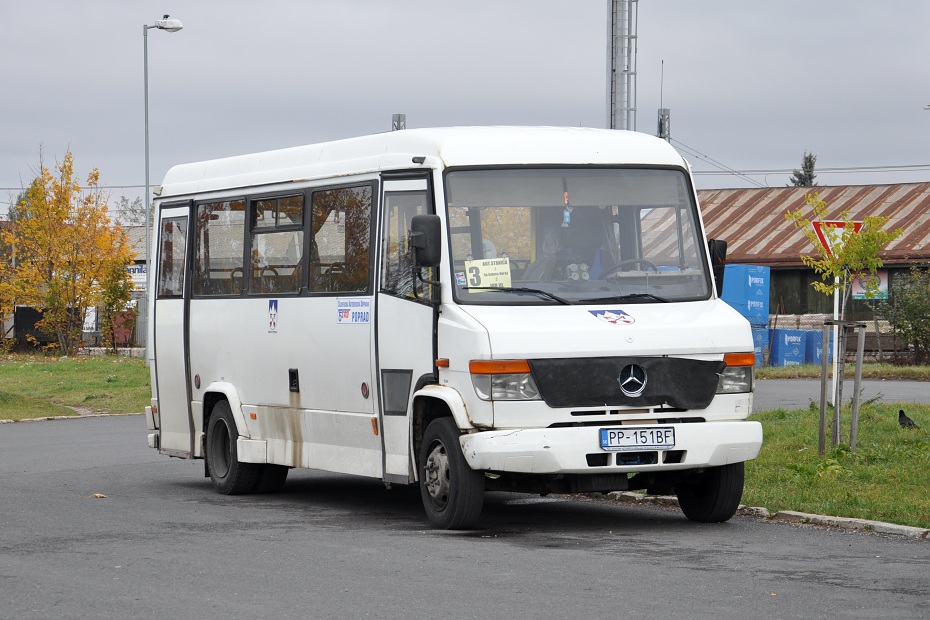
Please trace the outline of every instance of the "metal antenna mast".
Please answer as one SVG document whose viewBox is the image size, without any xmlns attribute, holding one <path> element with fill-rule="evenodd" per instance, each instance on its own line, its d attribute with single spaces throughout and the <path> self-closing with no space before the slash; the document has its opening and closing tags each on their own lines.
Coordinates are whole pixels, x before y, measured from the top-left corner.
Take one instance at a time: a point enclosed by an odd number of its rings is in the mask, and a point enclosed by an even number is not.
<svg viewBox="0 0 930 620">
<path fill-rule="evenodd" d="M 609 0 L 609 48 L 607 68 L 609 89 L 608 100 L 608 126 L 612 129 L 621 129 L 636 130 L 636 59 L 638 8 L 638 0 Z"/>
</svg>

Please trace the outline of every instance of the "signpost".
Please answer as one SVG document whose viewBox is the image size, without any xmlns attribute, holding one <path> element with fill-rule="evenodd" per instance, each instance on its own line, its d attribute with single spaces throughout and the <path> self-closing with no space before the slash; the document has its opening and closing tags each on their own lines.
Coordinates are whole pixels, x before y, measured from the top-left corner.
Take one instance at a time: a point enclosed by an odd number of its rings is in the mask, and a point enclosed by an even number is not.
<svg viewBox="0 0 930 620">
<path fill-rule="evenodd" d="M 834 407 L 838 409 L 843 403 L 837 404 L 836 400 L 841 400 L 841 389 L 838 393 L 838 373 L 841 367 L 838 356 L 841 345 L 845 355 L 845 340 L 841 343 L 839 320 L 839 314 L 841 294 L 840 288 L 836 288 L 834 292 L 833 333 L 833 342 L 831 351 L 833 358 L 833 374 L 832 391 Z M 834 246 L 838 250 L 842 249 L 843 235 L 848 222 L 840 220 L 812 221 L 811 223 L 817 237 L 829 255 L 832 256 Z M 853 235 L 861 230 L 863 222 L 859 221 L 849 222 L 853 227 Z"/>
<path fill-rule="evenodd" d="M 834 320 L 826 323 L 833 326 L 833 395 L 834 417 L 832 446 L 836 447 L 840 441 L 840 424 L 842 404 L 842 387 L 845 362 L 846 338 L 847 328 L 852 327 L 857 333 L 857 350 L 850 438 L 850 450 L 855 451 L 856 445 L 859 408 L 859 390 L 861 378 L 861 368 L 864 344 L 865 324 L 839 320 L 840 297 L 845 294 L 845 289 L 841 290 L 837 287 L 834 293 Z M 833 255 L 834 248 L 841 251 L 847 221 L 814 221 L 812 225 L 818 238 L 821 242 L 829 255 Z M 823 455 L 824 445 L 824 411 L 825 407 L 822 396 L 821 405 L 821 414 L 819 452 Z M 863 221 L 848 222 L 853 226 L 853 235 L 861 231 Z M 824 346 L 827 340 L 826 324 L 824 330 Z M 826 369 L 826 361 L 823 365 L 824 374 Z M 845 359 L 840 360 L 840 351 Z M 853 282 L 847 283 L 852 288 Z"/>
</svg>

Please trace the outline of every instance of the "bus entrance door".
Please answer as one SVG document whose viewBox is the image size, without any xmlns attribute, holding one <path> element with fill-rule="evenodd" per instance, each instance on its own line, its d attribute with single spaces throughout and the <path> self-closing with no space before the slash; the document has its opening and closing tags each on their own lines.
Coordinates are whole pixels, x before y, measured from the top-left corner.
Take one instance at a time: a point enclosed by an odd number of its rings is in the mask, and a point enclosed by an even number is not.
<svg viewBox="0 0 930 620">
<path fill-rule="evenodd" d="M 186 350 L 187 334 L 187 273 L 188 207 L 162 209 L 159 220 L 158 252 L 154 285 L 155 302 L 152 317 L 154 333 L 155 372 L 159 422 L 159 452 L 175 456 L 191 457 L 193 448 L 193 427 L 190 407 L 189 360 Z"/>
<path fill-rule="evenodd" d="M 384 456 L 384 480 L 390 482 L 406 483 L 414 481 L 412 448 L 410 438 L 410 403 L 417 380 L 433 373 L 433 335 L 434 309 L 428 302 L 432 292 L 429 285 L 413 282 L 408 241 L 412 216 L 433 212 L 426 178 L 388 180 L 385 176 L 382 206 L 382 258 L 377 309 L 377 347 L 380 393 L 380 417 Z"/>
</svg>

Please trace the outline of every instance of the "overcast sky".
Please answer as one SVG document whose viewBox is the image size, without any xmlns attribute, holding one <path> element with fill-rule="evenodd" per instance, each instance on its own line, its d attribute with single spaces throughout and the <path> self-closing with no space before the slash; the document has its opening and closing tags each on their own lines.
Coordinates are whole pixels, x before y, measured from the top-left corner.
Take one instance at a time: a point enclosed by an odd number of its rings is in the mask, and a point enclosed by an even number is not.
<svg viewBox="0 0 930 620">
<path fill-rule="evenodd" d="M 607 123 L 607 0 L 263 0 L 200 0 L 196 2 L 133 0 L 0 0 L 0 214 L 16 191 L 34 176 L 42 147 L 46 165 L 53 165 L 70 149 L 81 177 L 96 166 L 113 198 L 141 196 L 144 182 L 143 27 L 168 12 L 185 24 L 179 33 L 148 30 L 152 185 L 158 184 L 170 166 L 181 163 L 390 130 L 392 113 L 406 113 L 408 128 L 451 125 L 526 124 L 604 127 Z M 637 130 L 654 134 L 660 101 L 671 110 L 671 139 L 694 166 L 698 188 L 784 186 L 806 150 L 816 155 L 819 185 L 839 185 L 926 181 L 930 175 L 930 35 L 930 1 L 906 0 L 879 3 L 854 0 L 782 0 L 774 3 L 739 0 L 640 0 L 638 26 Z M 737 171 L 765 171 L 745 176 L 720 173 L 720 166 Z"/>
</svg>

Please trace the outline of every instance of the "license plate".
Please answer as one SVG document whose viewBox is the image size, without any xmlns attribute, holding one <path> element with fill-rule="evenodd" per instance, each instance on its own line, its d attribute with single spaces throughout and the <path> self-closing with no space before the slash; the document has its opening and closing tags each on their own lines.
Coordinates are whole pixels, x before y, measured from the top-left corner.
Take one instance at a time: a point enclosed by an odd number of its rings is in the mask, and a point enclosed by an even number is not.
<svg viewBox="0 0 930 620">
<path fill-rule="evenodd" d="M 636 428 L 620 428 L 600 429 L 600 445 L 603 450 L 617 451 L 634 450 L 662 450 L 674 448 L 675 444 L 674 427 L 638 427 Z"/>
</svg>

